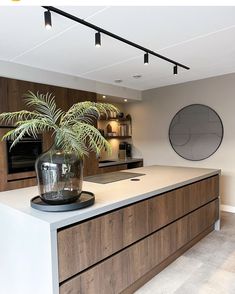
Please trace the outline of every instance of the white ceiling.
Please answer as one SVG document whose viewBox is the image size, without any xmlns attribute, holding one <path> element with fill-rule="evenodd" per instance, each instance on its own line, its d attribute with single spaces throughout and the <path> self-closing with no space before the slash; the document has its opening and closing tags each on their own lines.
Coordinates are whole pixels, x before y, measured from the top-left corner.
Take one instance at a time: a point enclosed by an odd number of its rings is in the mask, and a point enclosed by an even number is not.
<svg viewBox="0 0 235 294">
<path fill-rule="evenodd" d="M 119 86 L 142 90 L 229 73 L 235 72 L 235 7 L 134 7 L 114 7 L 91 6 L 87 7 L 59 7 L 59 8 L 95 24 L 101 27 L 159 53 L 191 67 L 189 71 L 180 69 L 177 77 L 172 74 L 172 65 L 151 55 L 149 66 L 143 66 L 143 52 L 106 36 L 102 36 L 102 47 L 97 49 L 94 45 L 94 31 L 58 15 L 52 13 L 53 30 L 48 31 L 44 29 L 43 11 L 41 7 L 33 7 L 0 7 L 0 59 L 43 69 L 72 75 L 116 85 L 113 80 L 120 79 L 124 80 Z M 132 78 L 136 74 L 141 74 L 143 78 L 137 79 Z"/>
</svg>

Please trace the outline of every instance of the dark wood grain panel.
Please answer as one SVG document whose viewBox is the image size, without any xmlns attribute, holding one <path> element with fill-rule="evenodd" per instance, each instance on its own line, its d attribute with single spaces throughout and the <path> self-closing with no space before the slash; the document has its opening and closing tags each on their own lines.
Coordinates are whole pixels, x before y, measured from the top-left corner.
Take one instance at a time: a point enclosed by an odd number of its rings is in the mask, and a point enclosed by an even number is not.
<svg viewBox="0 0 235 294">
<path fill-rule="evenodd" d="M 153 198 L 150 200 L 149 211 L 150 231 L 154 231 L 182 216 L 191 211 L 218 197 L 219 195 L 219 176 L 217 175 L 201 181 L 176 189 Z"/>
<path fill-rule="evenodd" d="M 69 107 L 70 107 L 74 104 L 79 102 L 90 101 L 96 102 L 97 100 L 97 94 L 93 92 L 89 92 L 81 90 L 70 89 L 69 88 L 67 92 L 68 98 Z"/>
<path fill-rule="evenodd" d="M 97 98 L 95 93 L 91 92 L 83 91 L 56 86 L 21 80 L 0 77 L 0 113 L 10 111 L 18 111 L 23 109 L 27 109 L 27 106 L 25 105 L 23 95 L 29 91 L 37 92 L 45 94 L 47 93 L 51 93 L 55 96 L 55 100 L 58 107 L 65 111 L 67 111 L 73 104 L 87 100 L 96 102 Z M 0 189 L 1 191 L 31 186 L 36 184 L 36 179 L 25 179 L 20 181 L 16 175 L 15 183 L 12 175 L 10 178 L 11 182 L 7 181 L 8 176 L 7 173 L 7 164 L 4 158 L 0 163 L 1 178 L 0 183 Z M 97 173 L 98 169 L 98 161 L 94 153 L 91 153 L 89 157 L 84 159 L 84 176 L 93 175 Z M 53 145 L 53 136 L 49 132 L 48 134 L 43 135 L 43 150 L 46 151 Z M 5 152 L 4 143 L 0 143 L 0 150 Z M 25 178 L 33 176 L 30 174 L 24 173 Z"/>
<path fill-rule="evenodd" d="M 6 143 L 4 141 L 0 141 L 0 154 L 3 156 L 0 156 L 0 191 L 2 191 L 6 190 L 7 186 L 7 184 L 8 166 L 6 153 L 7 153 L 6 147 Z M 0 129 L 0 137 L 1 137 L 6 133 L 7 129 L 3 128 L 4 129 Z"/>
<path fill-rule="evenodd" d="M 122 164 L 118 165 L 114 165 L 112 166 L 101 167 L 98 169 L 98 173 L 105 173 L 118 171 L 127 169 L 128 167 L 128 165 L 126 164 Z"/>
<path fill-rule="evenodd" d="M 58 233 L 58 242 L 59 262 L 60 282 L 79 272 L 112 254 L 120 250 L 153 232 L 161 228 L 192 211 L 205 204 L 204 201 L 208 202 L 215 198 L 218 192 L 218 175 L 172 191 L 135 204 L 103 216 L 97 217 L 87 222 L 63 230 Z M 182 229 L 179 224 L 177 235 L 185 237 L 185 235 L 180 233 Z M 112 234 L 109 233 L 113 225 L 115 228 Z M 100 238 L 92 238 L 91 235 L 98 236 Z M 71 262 L 75 257 L 76 263 Z M 209 195 L 205 198 L 205 192 Z M 204 191 L 202 187 L 206 187 Z M 170 244 L 168 241 L 164 243 Z"/>
<path fill-rule="evenodd" d="M 155 266 L 148 272 L 132 284 L 125 289 L 125 290 L 120 292 L 120 294 L 132 294 L 138 289 L 150 280 L 175 260 L 181 255 L 194 245 L 208 234 L 214 230 L 213 224 L 193 239 L 187 243 L 182 247 L 172 254 L 159 264 Z"/>
<path fill-rule="evenodd" d="M 140 279 L 158 265 L 159 265 L 177 251 L 200 234 L 209 228 L 217 220 L 218 200 L 216 200 L 199 209 L 160 230 L 111 257 L 64 283 L 60 287 L 60 294 L 95 294 L 93 293 L 101 294 L 120 293 Z"/>
<path fill-rule="evenodd" d="M 7 79 L 3 77 L 0 77 L 0 113 L 8 111 L 8 105 L 7 88 Z"/>
<path fill-rule="evenodd" d="M 138 240 L 145 236 L 148 231 L 148 205 L 147 200 L 127 207 L 83 223 L 60 231 L 58 233 L 58 245 L 59 267 L 59 280 L 62 281 L 79 272 L 94 264 Z"/>
</svg>

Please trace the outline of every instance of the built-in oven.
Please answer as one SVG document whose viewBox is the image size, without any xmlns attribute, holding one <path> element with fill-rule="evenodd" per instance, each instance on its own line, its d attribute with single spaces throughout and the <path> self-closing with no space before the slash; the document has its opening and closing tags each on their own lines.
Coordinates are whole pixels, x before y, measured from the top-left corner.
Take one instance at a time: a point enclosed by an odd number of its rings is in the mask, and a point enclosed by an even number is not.
<svg viewBox="0 0 235 294">
<path fill-rule="evenodd" d="M 24 137 L 24 138 L 11 148 L 12 142 L 11 140 L 7 140 L 6 144 L 7 150 L 8 170 L 8 174 L 17 173 L 21 172 L 34 171 L 35 169 L 35 163 L 36 159 L 42 152 L 42 140 L 41 138 L 37 139 L 35 139 L 31 137 Z"/>
</svg>

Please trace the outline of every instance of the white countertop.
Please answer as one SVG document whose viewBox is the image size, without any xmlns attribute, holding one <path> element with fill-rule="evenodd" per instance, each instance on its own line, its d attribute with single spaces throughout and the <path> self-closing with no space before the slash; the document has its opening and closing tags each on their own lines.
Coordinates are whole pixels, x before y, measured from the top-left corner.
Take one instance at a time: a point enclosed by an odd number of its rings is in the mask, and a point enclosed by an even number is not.
<svg viewBox="0 0 235 294">
<path fill-rule="evenodd" d="M 140 168 L 132 169 L 131 172 L 143 173 L 146 175 L 139 177 L 141 181 L 130 181 L 130 179 L 120 181 L 107 184 L 98 184 L 84 181 L 83 186 L 83 190 L 93 192 L 95 195 L 95 204 L 92 206 L 84 209 L 68 212 L 41 212 L 30 207 L 30 199 L 38 194 L 37 187 L 32 187 L 8 191 L 0 192 L 0 204 L 1 210 L 11 210 L 11 213 L 20 213 L 28 218 L 32 218 L 49 226 L 53 230 L 60 228 L 67 225 L 81 221 L 106 212 L 147 198 L 190 183 L 215 175 L 220 173 L 220 170 L 182 167 L 158 166 L 149 166 Z M 130 170 L 125 170 L 126 172 L 130 172 Z"/>
</svg>

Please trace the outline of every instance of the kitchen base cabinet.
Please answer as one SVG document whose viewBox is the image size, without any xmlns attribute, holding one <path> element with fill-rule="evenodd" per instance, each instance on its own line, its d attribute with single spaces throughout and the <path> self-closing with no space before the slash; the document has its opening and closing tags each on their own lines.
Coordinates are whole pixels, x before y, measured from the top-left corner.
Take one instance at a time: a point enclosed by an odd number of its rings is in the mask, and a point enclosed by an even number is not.
<svg viewBox="0 0 235 294">
<path fill-rule="evenodd" d="M 218 199 L 210 203 L 154 233 L 140 241 L 132 245 L 120 252 L 64 283 L 60 287 L 60 294 L 101 294 L 120 293 L 154 268 L 201 233 L 211 227 L 218 217 Z"/>
<path fill-rule="evenodd" d="M 185 250 L 194 244 L 194 240 L 198 240 L 202 236 L 210 231 L 219 216 L 219 176 L 217 175 L 170 191 L 94 218 L 85 222 L 58 231 L 58 249 L 60 294 L 118 294 L 141 285 L 140 281 L 145 277 L 144 282 L 149 276 L 151 279 L 151 273 L 163 268 L 176 258 Z"/>
</svg>

